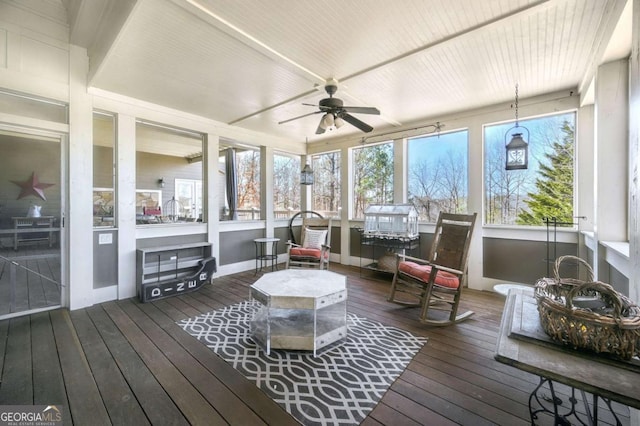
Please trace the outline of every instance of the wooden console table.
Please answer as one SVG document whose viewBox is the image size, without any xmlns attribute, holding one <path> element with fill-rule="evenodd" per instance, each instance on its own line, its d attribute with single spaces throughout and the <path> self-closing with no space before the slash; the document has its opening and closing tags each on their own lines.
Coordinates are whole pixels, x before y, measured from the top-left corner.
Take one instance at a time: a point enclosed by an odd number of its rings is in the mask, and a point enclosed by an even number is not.
<svg viewBox="0 0 640 426">
<path fill-rule="evenodd" d="M 50 249 L 53 244 L 54 226 L 55 216 L 42 216 L 40 217 L 12 217 L 14 233 L 14 250 L 17 250 L 20 242 L 47 241 Z"/>
<path fill-rule="evenodd" d="M 538 413 L 545 412 L 555 417 L 555 424 L 566 424 L 568 415 L 574 416 L 583 424 L 597 424 L 598 414 L 598 397 L 611 409 L 610 401 L 615 401 L 634 408 L 640 408 L 640 394 L 637 387 L 640 382 L 640 362 L 635 358 L 628 362 L 617 360 L 585 351 L 578 351 L 552 341 L 541 328 L 535 300 L 532 289 L 511 289 L 508 294 L 496 347 L 496 360 L 541 377 L 540 383 L 530 396 L 529 403 L 532 425 Z M 559 403 L 554 403 L 552 409 L 532 407 L 533 404 L 540 401 L 536 394 L 544 384 L 548 385 L 552 394 L 552 401 L 557 402 L 553 387 L 553 382 L 563 383 L 582 393 L 585 405 L 588 403 L 584 391 L 593 394 L 593 403 L 591 407 L 586 406 L 587 422 L 579 418 L 575 412 L 576 401 L 572 398 L 572 409 L 566 414 L 559 413 Z"/>
</svg>

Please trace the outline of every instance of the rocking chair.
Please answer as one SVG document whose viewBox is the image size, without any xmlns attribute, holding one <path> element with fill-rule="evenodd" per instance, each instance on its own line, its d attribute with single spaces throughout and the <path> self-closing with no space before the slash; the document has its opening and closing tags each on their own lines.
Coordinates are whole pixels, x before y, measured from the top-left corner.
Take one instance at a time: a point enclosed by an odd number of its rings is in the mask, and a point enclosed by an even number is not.
<svg viewBox="0 0 640 426">
<path fill-rule="evenodd" d="M 329 266 L 331 231 L 332 218 L 324 218 L 318 213 L 311 211 L 302 211 L 295 214 L 289 221 L 289 239 L 287 242 L 287 257 L 286 268 L 304 268 L 306 267 L 324 270 L 328 270 Z M 294 230 L 294 221 L 302 216 L 302 223 L 298 239 Z"/>
<path fill-rule="evenodd" d="M 421 307 L 420 321 L 427 324 L 441 326 L 453 324 L 469 318 L 475 312 L 469 311 L 459 315 L 457 313 L 463 287 L 466 283 L 469 248 L 477 214 L 466 215 L 445 213 L 441 212 L 438 219 L 433 240 L 428 259 L 426 260 L 400 254 L 396 258 L 396 266 L 388 301 L 404 305 Z M 449 312 L 448 319 L 429 319 L 428 314 L 431 309 Z"/>
</svg>

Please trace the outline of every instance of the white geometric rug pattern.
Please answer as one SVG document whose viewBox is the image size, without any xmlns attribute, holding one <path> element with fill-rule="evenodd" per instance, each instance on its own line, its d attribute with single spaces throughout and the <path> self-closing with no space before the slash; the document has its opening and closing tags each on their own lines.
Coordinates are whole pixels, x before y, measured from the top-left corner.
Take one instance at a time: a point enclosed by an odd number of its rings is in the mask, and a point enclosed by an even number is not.
<svg viewBox="0 0 640 426">
<path fill-rule="evenodd" d="M 272 350 L 268 356 L 250 339 L 249 321 L 256 306 L 250 301 L 246 301 L 178 322 L 183 329 L 201 341 L 255 384 L 301 423 L 307 425 L 355 425 L 360 423 L 375 406 L 394 380 L 402 373 L 411 360 L 426 342 L 426 338 L 415 336 L 406 331 L 348 313 L 348 337 L 343 342 L 333 345 L 314 358 L 311 352 L 298 351 Z"/>
</svg>

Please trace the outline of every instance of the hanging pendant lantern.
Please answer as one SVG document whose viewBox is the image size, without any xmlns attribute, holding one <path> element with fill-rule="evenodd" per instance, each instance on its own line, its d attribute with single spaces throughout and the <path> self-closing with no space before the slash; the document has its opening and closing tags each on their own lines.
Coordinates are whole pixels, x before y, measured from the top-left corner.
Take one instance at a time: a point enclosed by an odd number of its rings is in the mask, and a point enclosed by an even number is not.
<svg viewBox="0 0 640 426">
<path fill-rule="evenodd" d="M 516 83 L 515 112 L 515 126 L 507 130 L 505 137 L 505 143 L 510 132 L 514 131 L 511 136 L 512 137 L 510 142 L 506 144 L 506 157 L 505 170 L 520 170 L 528 168 L 528 143 L 523 137 L 523 131 L 526 131 L 528 140 L 530 137 L 529 130 L 525 127 L 518 125 L 518 86 Z"/>
<path fill-rule="evenodd" d="M 506 170 L 511 170 L 528 169 L 528 145 L 522 137 L 522 133 L 514 133 L 510 142 L 506 146 Z"/>
<path fill-rule="evenodd" d="M 303 185 L 312 185 L 314 182 L 313 171 L 310 166 L 308 162 L 307 162 L 301 172 L 300 177 L 300 184 Z M 308 145 L 308 138 L 305 138 L 305 145 L 309 146 Z"/>
<path fill-rule="evenodd" d="M 300 180 L 301 185 L 312 185 L 314 182 L 313 171 L 308 163 L 307 163 L 301 171 Z"/>
</svg>

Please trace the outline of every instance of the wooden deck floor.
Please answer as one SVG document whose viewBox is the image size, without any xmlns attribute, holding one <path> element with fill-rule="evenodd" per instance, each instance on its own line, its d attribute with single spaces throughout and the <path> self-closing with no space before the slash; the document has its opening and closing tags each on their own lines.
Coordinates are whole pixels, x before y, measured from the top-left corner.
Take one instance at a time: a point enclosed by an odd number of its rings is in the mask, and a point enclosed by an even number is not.
<svg viewBox="0 0 640 426">
<path fill-rule="evenodd" d="M 63 405 L 65 425 L 222 424 L 245 425 L 271 424 L 276 425 L 298 424 L 286 412 L 220 358 L 176 325 L 175 321 L 248 299 L 248 288 L 256 279 L 252 271 L 219 278 L 198 292 L 145 304 L 133 299 L 107 303 L 76 311 L 56 310 L 0 322 L 0 405 Z M 358 268 L 332 265 L 334 271 L 348 275 L 348 309 L 357 314 L 428 337 L 427 343 L 362 424 L 367 425 L 444 425 L 448 424 L 481 425 L 529 425 L 528 399 L 539 378 L 493 360 L 504 299 L 495 293 L 467 290 L 463 296 L 463 309 L 473 309 L 477 314 L 463 324 L 442 328 L 425 327 L 417 321 L 418 312 L 385 302 L 389 281 L 360 275 Z M 615 404 L 624 425 L 629 423 L 628 408 Z M 612 417 L 600 411 L 605 425 Z"/>
<path fill-rule="evenodd" d="M 58 248 L 49 248 L 44 244 L 33 244 L 26 246 L 21 246 L 19 251 L 14 251 L 12 247 L 0 247 L 0 316 L 11 316 L 25 311 L 43 309 L 60 306 L 61 302 L 60 281 L 61 283 L 60 253 Z"/>
</svg>

